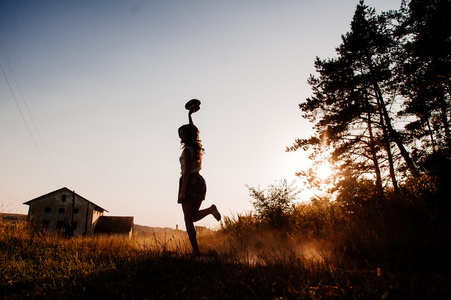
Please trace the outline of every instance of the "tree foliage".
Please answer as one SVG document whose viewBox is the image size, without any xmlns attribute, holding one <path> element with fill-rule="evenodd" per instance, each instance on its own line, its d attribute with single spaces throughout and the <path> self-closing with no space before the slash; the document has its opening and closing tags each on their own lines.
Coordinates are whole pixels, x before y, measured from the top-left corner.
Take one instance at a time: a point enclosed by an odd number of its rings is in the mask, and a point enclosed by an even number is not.
<svg viewBox="0 0 451 300">
<path fill-rule="evenodd" d="M 336 168 L 337 190 L 344 195 L 352 191 L 350 182 L 367 182 L 364 186 L 372 187 L 379 199 L 389 190 L 399 195 L 403 192 L 398 185 L 411 177 L 417 177 L 428 170 L 423 167 L 428 155 L 439 152 L 449 161 L 450 131 L 449 127 L 451 62 L 451 24 L 445 12 L 450 12 L 450 0 L 413 0 L 408 3 L 403 2 L 399 10 L 377 14 L 375 9 L 366 6 L 363 0 L 357 6 L 351 24 L 350 31 L 342 36 L 342 42 L 336 49 L 336 57 L 324 59 L 316 58 L 315 63 L 316 75 L 311 75 L 308 82 L 312 89 L 312 95 L 299 105 L 304 117 L 314 123 L 315 135 L 298 140 L 287 151 L 311 150 L 313 160 L 322 160 L 325 152 L 331 153 L 329 158 Z"/>
<path fill-rule="evenodd" d="M 451 10 L 451 0 L 412 0 L 407 6 L 404 2 L 401 12 L 402 19 L 396 33 L 397 37 L 403 40 L 403 51 L 399 59 L 400 76 L 403 83 L 400 87 L 400 92 L 406 97 L 404 114 L 414 116 L 414 120 L 407 125 L 410 134 L 421 141 L 415 149 L 423 156 L 430 153 L 449 152 L 451 142 L 449 113 L 450 115 L 450 90 L 451 68 L 451 20 L 448 15 Z"/>
</svg>

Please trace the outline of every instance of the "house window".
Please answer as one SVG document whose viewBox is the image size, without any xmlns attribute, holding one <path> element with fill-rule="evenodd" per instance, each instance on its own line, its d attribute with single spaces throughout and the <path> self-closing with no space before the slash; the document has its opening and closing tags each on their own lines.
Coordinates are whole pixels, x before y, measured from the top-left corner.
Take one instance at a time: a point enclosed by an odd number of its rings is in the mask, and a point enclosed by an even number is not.
<svg viewBox="0 0 451 300">
<path fill-rule="evenodd" d="M 51 207 L 45 207 L 44 211 L 46 212 L 44 213 L 49 213 L 51 211 Z"/>
<path fill-rule="evenodd" d="M 64 193 L 62 196 L 62 202 L 65 202 L 66 200 L 66 196 Z"/>
<path fill-rule="evenodd" d="M 77 208 L 78 209 L 74 209 L 74 214 L 75 214 L 79 213 L 79 209 Z"/>
<path fill-rule="evenodd" d="M 75 220 L 73 223 L 73 230 L 77 229 L 77 223 Z"/>
<path fill-rule="evenodd" d="M 58 213 L 61 214 L 65 213 L 65 208 L 59 208 Z"/>
<path fill-rule="evenodd" d="M 57 221 L 57 223 L 56 228 L 59 229 L 63 229 L 64 225 L 64 222 L 62 221 Z"/>
<path fill-rule="evenodd" d="M 42 227 L 43 229 L 47 229 L 49 226 L 50 221 L 48 220 L 43 220 L 42 223 Z"/>
</svg>

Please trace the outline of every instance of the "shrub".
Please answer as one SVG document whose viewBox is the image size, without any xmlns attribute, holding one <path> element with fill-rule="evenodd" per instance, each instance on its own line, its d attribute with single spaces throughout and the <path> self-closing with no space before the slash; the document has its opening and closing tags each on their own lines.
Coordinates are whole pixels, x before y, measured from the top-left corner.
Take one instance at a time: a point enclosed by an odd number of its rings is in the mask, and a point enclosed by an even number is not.
<svg viewBox="0 0 451 300">
<path fill-rule="evenodd" d="M 294 182 L 288 184 L 287 180 L 285 179 L 270 185 L 266 190 L 261 190 L 260 187 L 256 188 L 247 186 L 253 199 L 252 203 L 256 213 L 256 217 L 264 224 L 271 228 L 283 228 L 291 225 L 292 221 L 292 214 L 295 207 L 294 202 L 297 198 L 297 195 L 301 192 L 294 186 Z"/>
</svg>

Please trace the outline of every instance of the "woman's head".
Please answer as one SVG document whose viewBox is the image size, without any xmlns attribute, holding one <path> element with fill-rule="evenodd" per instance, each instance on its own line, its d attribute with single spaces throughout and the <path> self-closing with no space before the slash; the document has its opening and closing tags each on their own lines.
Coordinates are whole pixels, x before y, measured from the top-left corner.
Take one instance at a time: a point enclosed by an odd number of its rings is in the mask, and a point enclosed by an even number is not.
<svg viewBox="0 0 451 300">
<path fill-rule="evenodd" d="M 199 140 L 199 133 L 198 129 L 195 125 L 191 124 L 187 124 L 182 126 L 178 129 L 179 136 L 180 138 L 182 143 L 186 145 L 191 145 L 195 143 Z"/>
<path fill-rule="evenodd" d="M 181 140 L 181 142 L 185 147 L 188 146 L 193 147 L 198 155 L 198 159 L 203 151 L 203 149 L 201 143 L 199 139 L 199 133 L 198 129 L 195 125 L 191 124 L 187 124 L 182 126 L 178 129 L 178 133 Z"/>
</svg>

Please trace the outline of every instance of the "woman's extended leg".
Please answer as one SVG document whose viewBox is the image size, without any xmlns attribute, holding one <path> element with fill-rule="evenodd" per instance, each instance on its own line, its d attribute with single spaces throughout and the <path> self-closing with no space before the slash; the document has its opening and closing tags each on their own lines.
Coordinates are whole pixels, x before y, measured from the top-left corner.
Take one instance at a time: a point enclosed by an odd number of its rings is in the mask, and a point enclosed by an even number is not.
<svg viewBox="0 0 451 300">
<path fill-rule="evenodd" d="M 194 222 L 196 222 L 202 219 L 208 215 L 211 214 L 218 220 L 216 221 L 220 221 L 221 217 L 221 215 L 214 204 L 209 207 L 209 208 L 197 211 L 194 216 Z M 200 205 L 199 206 L 200 208 Z"/>
</svg>

